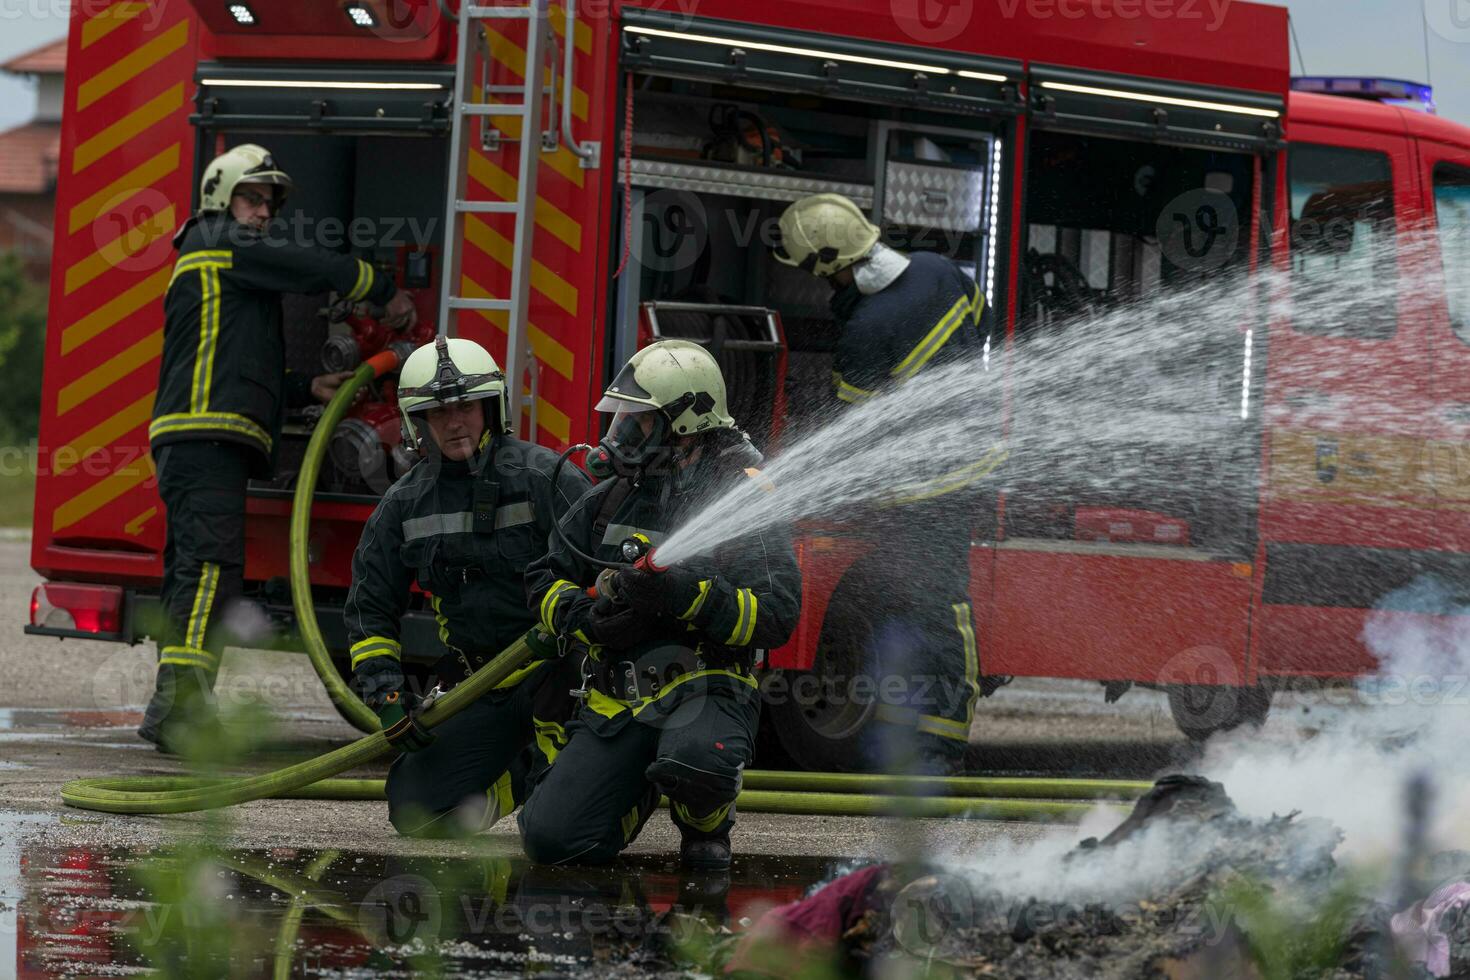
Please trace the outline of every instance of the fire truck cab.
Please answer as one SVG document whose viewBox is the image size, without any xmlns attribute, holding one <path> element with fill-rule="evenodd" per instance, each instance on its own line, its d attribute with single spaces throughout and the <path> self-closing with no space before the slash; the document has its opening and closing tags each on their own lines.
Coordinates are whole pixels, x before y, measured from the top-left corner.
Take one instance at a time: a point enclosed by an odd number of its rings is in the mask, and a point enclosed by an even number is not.
<svg viewBox="0 0 1470 980">
<path fill-rule="evenodd" d="M 1470 416 L 1470 309 L 1450 283 L 1470 280 L 1470 129 L 1382 100 L 1371 83 L 1351 97 L 1290 90 L 1285 9 L 1234 2 L 1214 25 L 1178 6 L 1167 17 L 1104 1 L 1083 17 L 957 4 L 936 22 L 911 3 L 705 0 L 692 12 L 658 1 L 533 6 L 540 16 L 477 20 L 457 75 L 456 6 L 421 0 L 278 4 L 192 0 L 184 4 L 94 3 L 72 21 L 57 222 L 32 563 L 40 575 L 29 632 L 134 642 L 149 635 L 165 540 L 145 438 L 161 350 L 162 302 L 173 260 L 167 238 L 194 205 L 200 168 L 227 145 L 264 143 L 298 185 L 280 218 L 291 234 L 368 259 L 418 296 L 422 323 L 474 337 L 512 367 L 523 435 L 558 449 L 598 437 L 593 405 L 610 374 L 641 344 L 670 335 L 709 344 L 726 370 L 734 415 L 773 456 L 833 418 L 833 325 L 824 284 L 773 260 L 767 236 L 787 203 L 823 190 L 852 197 L 901 249 L 939 249 L 972 273 L 994 311 L 995 385 L 1021 375 L 1028 343 L 1099 311 L 1254 272 L 1285 289 L 1358 274 L 1381 285 L 1358 317 L 1289 318 L 1265 296 L 1232 312 L 1238 329 L 1199 354 L 1196 414 L 1232 432 L 1231 452 L 1210 461 L 1212 475 L 1247 491 L 1208 499 L 1168 485 L 1180 458 L 1137 460 L 1138 488 L 999 481 L 975 515 L 972 595 L 984 674 L 1095 679 L 1112 698 L 1134 683 L 1168 690 L 1178 723 L 1193 738 L 1264 717 L 1272 689 L 1307 679 L 1352 677 L 1375 667 L 1362 633 L 1368 614 L 1440 615 L 1470 578 L 1470 481 L 1462 467 Z M 825 769 L 849 766 L 875 706 L 850 694 L 870 625 L 849 568 L 873 542 L 827 523 L 803 529 L 804 614 L 794 638 L 765 659 L 770 681 L 815 676 L 811 697 L 772 697 L 766 716 L 774 740 L 796 764 Z M 353 547 L 378 494 L 405 468 L 390 380 L 337 431 L 311 516 L 314 601 L 329 644 L 346 649 L 340 611 Z M 276 478 L 251 487 L 247 581 L 283 630 L 291 627 L 286 528 L 299 459 L 316 419 L 301 413 L 288 425 Z M 392 341 L 367 312 L 316 296 L 287 298 L 287 367 L 313 373 L 352 366 Z M 537 156 L 531 233 L 517 236 L 514 215 L 469 212 L 444 263 L 449 199 L 512 201 L 526 175 L 515 161 L 528 138 Z M 534 70 L 543 72 L 542 132 L 523 132 L 520 116 L 463 111 L 455 87 L 483 103 L 508 103 Z M 442 296 L 506 297 L 522 271 L 530 288 L 524 321 L 490 309 L 444 309 Z M 440 654 L 432 613 L 420 603 L 405 622 L 405 657 L 428 664 Z M 1025 443 L 1028 393 L 1008 390 L 1007 434 Z M 1426 607 L 1403 591 L 1432 574 L 1452 589 Z M 470 147 L 465 174 L 454 174 L 449 146 L 456 126 Z M 1339 410 L 1344 400 L 1403 409 L 1365 413 Z"/>
</svg>

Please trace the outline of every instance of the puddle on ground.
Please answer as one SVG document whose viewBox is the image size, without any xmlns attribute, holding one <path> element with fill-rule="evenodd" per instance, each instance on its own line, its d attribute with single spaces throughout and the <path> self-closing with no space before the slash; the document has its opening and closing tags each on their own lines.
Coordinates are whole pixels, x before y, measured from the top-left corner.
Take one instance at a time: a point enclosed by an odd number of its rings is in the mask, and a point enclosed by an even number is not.
<svg viewBox="0 0 1470 980">
<path fill-rule="evenodd" d="M 771 906 L 797 899 L 811 887 L 855 866 L 850 859 L 738 856 L 729 874 L 686 874 L 669 857 L 633 858 L 603 869 L 536 867 L 518 856 L 396 857 L 357 852 L 308 850 L 206 851 L 182 846 L 169 853 L 20 843 L 7 826 L 11 847 L 0 846 L 0 974 L 30 977 L 122 976 L 156 969 L 170 975 L 200 975 L 215 961 L 233 976 L 415 976 L 426 971 L 462 977 L 522 976 L 531 971 L 607 978 L 611 967 L 668 964 L 667 951 L 673 943 L 706 942 L 721 925 L 737 930 Z"/>
<path fill-rule="evenodd" d="M 142 720 L 143 713 L 141 709 L 120 709 L 70 708 L 48 709 L 26 708 L 0 708 L 0 732 L 20 730 L 28 731 L 54 729 L 136 729 Z"/>
</svg>

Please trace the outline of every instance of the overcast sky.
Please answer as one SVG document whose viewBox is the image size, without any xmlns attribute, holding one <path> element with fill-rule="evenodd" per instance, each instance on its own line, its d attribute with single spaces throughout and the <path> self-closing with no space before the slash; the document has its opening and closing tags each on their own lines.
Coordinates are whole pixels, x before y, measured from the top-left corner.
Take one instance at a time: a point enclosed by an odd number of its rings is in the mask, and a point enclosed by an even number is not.
<svg viewBox="0 0 1470 980">
<path fill-rule="evenodd" d="M 1432 81 L 1441 116 L 1470 125 L 1470 0 L 1273 0 L 1291 10 L 1302 55 L 1301 63 L 1292 51 L 1293 74 L 1374 75 Z M 61 36 L 66 32 L 65 0 L 0 0 L 0 62 Z M 0 129 L 28 120 L 34 104 L 33 88 L 25 81 L 0 75 Z M 1429 69 L 1426 73 L 1425 25 L 1428 29 Z"/>
</svg>

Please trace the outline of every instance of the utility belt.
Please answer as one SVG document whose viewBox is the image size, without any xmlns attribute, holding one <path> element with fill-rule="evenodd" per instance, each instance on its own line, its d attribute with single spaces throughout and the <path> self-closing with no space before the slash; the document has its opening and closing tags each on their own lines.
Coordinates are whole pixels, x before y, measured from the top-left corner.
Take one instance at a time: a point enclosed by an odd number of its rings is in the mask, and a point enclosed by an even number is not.
<svg viewBox="0 0 1470 980">
<path fill-rule="evenodd" d="M 448 652 L 434 664 L 433 672 L 442 687 L 447 690 L 467 679 L 482 667 L 489 663 L 501 651 L 467 651 L 446 642 Z"/>
<path fill-rule="evenodd" d="M 632 659 L 594 659 L 589 655 L 583 659 L 581 687 L 569 693 L 584 701 L 592 689 L 619 701 L 643 701 L 655 698 L 684 675 L 709 670 L 723 670 L 742 676 L 749 676 L 753 668 L 753 652 L 746 650 L 706 649 L 667 644 L 646 651 Z"/>
</svg>

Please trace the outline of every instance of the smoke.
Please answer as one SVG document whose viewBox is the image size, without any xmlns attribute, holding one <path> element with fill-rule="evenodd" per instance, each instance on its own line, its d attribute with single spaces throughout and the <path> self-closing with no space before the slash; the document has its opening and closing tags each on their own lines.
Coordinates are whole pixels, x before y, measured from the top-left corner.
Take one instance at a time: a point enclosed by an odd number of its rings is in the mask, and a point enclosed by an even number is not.
<svg viewBox="0 0 1470 980">
<path fill-rule="evenodd" d="M 1239 731 L 1216 739 L 1208 745 L 1201 771 L 1222 782 L 1243 812 L 1259 815 L 1292 810 L 1333 820 L 1346 834 L 1340 855 L 1347 860 L 1378 863 L 1396 858 L 1404 837 L 1404 787 L 1417 772 L 1428 777 L 1433 795 L 1429 841 L 1431 848 L 1470 848 L 1470 767 L 1465 759 L 1470 740 L 1470 612 L 1440 580 L 1426 576 L 1388 595 L 1367 620 L 1362 639 L 1379 662 L 1379 669 L 1345 692 L 1322 688 L 1278 693 L 1273 710 L 1283 717 L 1262 732 Z"/>
</svg>

